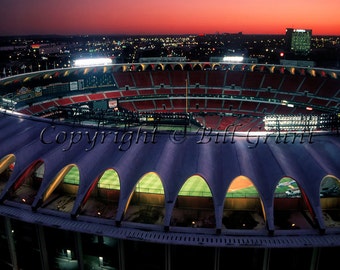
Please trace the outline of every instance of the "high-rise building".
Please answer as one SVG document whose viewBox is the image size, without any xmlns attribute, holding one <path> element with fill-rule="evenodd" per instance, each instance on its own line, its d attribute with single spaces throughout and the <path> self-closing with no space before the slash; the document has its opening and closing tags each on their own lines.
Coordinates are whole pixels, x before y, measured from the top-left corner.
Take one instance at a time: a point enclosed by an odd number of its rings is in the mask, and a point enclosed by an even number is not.
<svg viewBox="0 0 340 270">
<path fill-rule="evenodd" d="M 306 55 L 310 52 L 311 46 L 312 29 L 299 29 L 287 28 L 286 31 L 286 41 L 288 49 L 291 52 L 298 55 Z"/>
</svg>

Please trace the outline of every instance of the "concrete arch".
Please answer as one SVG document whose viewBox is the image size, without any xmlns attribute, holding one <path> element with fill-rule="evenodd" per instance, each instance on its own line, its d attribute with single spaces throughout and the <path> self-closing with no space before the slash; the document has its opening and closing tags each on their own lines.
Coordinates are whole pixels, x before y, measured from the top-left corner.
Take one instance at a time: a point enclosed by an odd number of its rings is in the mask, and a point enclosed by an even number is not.
<svg viewBox="0 0 340 270">
<path fill-rule="evenodd" d="M 173 66 L 170 64 L 165 64 L 164 66 L 164 70 L 170 71 L 174 70 Z"/>
<path fill-rule="evenodd" d="M 197 63 L 193 65 L 192 70 L 197 71 L 201 71 L 202 69 L 202 65 L 198 63 Z"/>
<path fill-rule="evenodd" d="M 147 64 L 146 66 L 145 64 L 145 68 L 144 71 L 154 71 L 155 69 L 155 64 Z"/>
<path fill-rule="evenodd" d="M 338 79 L 338 75 L 334 72 L 330 72 L 329 74 L 331 78 L 336 79 Z"/>
<path fill-rule="evenodd" d="M 205 70 L 211 70 L 212 69 L 212 65 L 208 63 L 206 63 L 202 65 L 202 69 Z"/>
<path fill-rule="evenodd" d="M 212 66 L 212 70 L 220 70 L 224 67 L 218 63 L 213 63 Z"/>
<path fill-rule="evenodd" d="M 164 71 L 165 65 L 161 63 L 157 63 L 159 64 L 155 64 L 154 69 L 154 71 Z"/>
<path fill-rule="evenodd" d="M 171 204 L 171 207 L 167 208 L 166 216 L 164 222 L 165 228 L 169 227 L 172 222 L 178 218 L 178 214 L 188 207 L 194 207 L 204 203 L 206 210 L 203 214 L 200 210 L 195 215 L 191 215 L 185 214 L 184 216 L 180 213 L 180 217 L 186 219 L 179 222 L 186 224 L 190 219 L 191 221 L 190 226 L 195 227 L 205 227 L 207 224 L 203 221 L 205 220 L 204 216 L 208 213 L 211 212 L 209 215 L 213 226 L 216 227 L 216 211 L 214 203 L 213 204 L 214 199 L 212 195 L 212 190 L 208 182 L 202 175 L 198 174 L 194 174 L 187 178 L 183 183 L 176 197 L 176 201 Z M 199 200 L 193 200 L 191 196 L 199 198 Z M 189 201 L 188 197 L 191 197 Z M 207 190 L 208 187 L 209 193 Z"/>
<path fill-rule="evenodd" d="M 249 70 L 253 72 L 255 70 L 256 66 L 257 65 L 249 65 Z"/>
<path fill-rule="evenodd" d="M 136 66 L 135 71 L 144 71 L 146 67 L 146 65 L 144 64 L 140 64 Z"/>
<path fill-rule="evenodd" d="M 69 172 L 73 167 L 77 167 L 77 168 L 79 172 L 77 165 L 73 164 L 69 164 L 59 171 L 57 175 L 55 176 L 53 180 L 48 187 L 44 193 L 42 197 L 42 202 L 46 201 L 53 192 L 59 185 L 64 179 L 64 178 Z"/>
<path fill-rule="evenodd" d="M 120 188 L 120 179 L 118 173 L 115 169 L 111 168 L 110 168 L 106 170 L 98 177 L 98 185 L 100 185 L 99 187 L 109 188 L 111 189 L 115 189 L 119 190 Z M 113 175 L 107 175 L 111 173 L 113 173 Z M 101 181 L 106 181 L 106 183 L 105 183 Z M 111 182 L 107 182 L 109 181 L 113 181 L 113 183 Z M 110 178 L 111 177 L 113 178 Z M 111 179 L 108 179 L 109 178 Z M 118 188 L 115 188 L 116 187 Z"/>
<path fill-rule="evenodd" d="M 163 187 L 162 191 L 158 194 L 160 194 L 164 195 L 164 187 L 160 177 L 156 172 L 147 172 L 139 179 L 136 182 L 128 197 L 126 201 L 124 201 L 120 200 L 120 204 L 119 209 L 120 209 L 119 214 L 117 213 L 118 220 L 119 222 L 124 219 L 124 218 L 133 198 L 136 193 L 137 195 L 137 199 L 141 199 L 139 195 L 139 193 L 148 193 L 151 191 L 148 189 L 143 188 L 141 191 L 141 187 L 140 183 L 145 181 L 149 181 L 152 180 L 150 184 L 156 180 L 160 182 L 162 187 Z"/>
<path fill-rule="evenodd" d="M 189 188 L 186 186 L 191 185 L 193 185 L 189 182 L 192 182 L 196 184 L 202 181 L 209 187 L 210 193 L 211 196 L 212 194 L 211 189 L 208 182 L 207 183 L 206 179 L 199 174 L 195 174 L 186 179 L 182 186 L 181 187 L 179 191 L 178 196 L 193 196 L 194 192 L 190 191 L 186 191 L 182 189 Z M 196 194 L 197 196 L 201 195 L 205 195 L 203 194 Z M 192 190 L 191 188 L 190 190 Z"/>
<path fill-rule="evenodd" d="M 8 193 L 8 191 L 11 187 L 13 185 L 10 180 L 11 176 L 13 175 L 13 171 L 15 167 L 16 157 L 14 154 L 7 154 L 7 155 L 1 158 L 0 161 L 0 176 L 2 181 L 6 179 L 6 183 L 4 183 L 2 188 L 1 189 L 1 193 L 0 202 L 4 201 Z"/>
<path fill-rule="evenodd" d="M 290 73 L 288 74 L 295 75 L 296 73 L 296 68 L 294 67 L 287 67 L 286 70 Z"/>
<path fill-rule="evenodd" d="M 120 189 L 120 179 L 117 171 L 112 168 L 108 168 L 100 173 L 96 177 L 95 175 L 93 180 L 89 182 L 89 184 L 82 187 L 79 185 L 78 193 L 71 215 L 74 219 L 86 206 L 86 204 L 93 193 L 97 191 L 101 188 L 109 190 L 118 190 L 118 197 L 119 197 Z M 113 177 L 109 175 L 110 171 L 114 173 Z M 81 173 L 79 170 L 80 176 L 81 178 Z M 117 199 L 118 203 L 119 198 Z"/>
<path fill-rule="evenodd" d="M 314 224 L 314 226 L 318 227 L 321 230 L 323 230 L 324 225 L 320 214 L 320 210 L 318 206 L 314 206 L 310 201 L 307 194 L 302 185 L 300 185 L 298 179 L 293 178 L 295 177 L 285 176 L 287 182 L 288 180 L 288 185 L 290 185 L 290 189 L 288 189 L 288 191 L 292 190 L 292 193 L 286 192 L 286 198 L 291 198 L 289 199 L 295 198 L 295 202 L 298 205 L 294 208 L 297 208 L 305 206 L 306 208 L 309 212 L 313 220 Z M 300 203 L 297 202 L 300 200 L 304 203 L 304 205 Z M 274 213 L 274 219 L 278 215 Z M 296 226 L 293 222 L 291 226 Z M 291 204 L 294 201 L 290 200 Z M 282 181 L 281 179 L 280 182 Z"/>
<path fill-rule="evenodd" d="M 182 71 L 184 70 L 184 68 L 182 63 L 177 63 L 179 64 L 175 64 L 173 67 L 173 70 Z"/>
<path fill-rule="evenodd" d="M 14 154 L 9 154 L 7 155 L 2 158 L 1 157 L 0 164 L 0 174 L 4 172 L 11 164 L 15 163 L 16 158 Z"/>
<path fill-rule="evenodd" d="M 158 174 L 157 172 L 147 172 L 149 173 L 145 173 L 137 182 L 135 186 L 135 190 L 138 192 L 152 193 L 165 194 L 164 191 L 164 186 L 162 180 Z M 156 179 L 159 180 L 161 182 L 162 186 L 162 191 L 157 190 L 153 190 L 149 188 L 142 187 L 139 191 L 138 188 L 141 188 L 137 186 L 142 182 L 146 182 L 149 181 L 151 185 L 151 183 Z"/>
<path fill-rule="evenodd" d="M 192 71 L 193 69 L 192 65 L 187 63 L 187 64 L 182 65 L 182 69 L 186 71 Z"/>
<path fill-rule="evenodd" d="M 228 195 L 228 193 L 233 192 L 237 192 L 241 190 L 242 189 L 248 188 L 252 186 L 255 188 L 257 194 L 258 194 L 257 189 L 254 184 L 252 180 L 246 176 L 242 175 L 239 175 L 231 181 L 228 188 L 226 197 L 230 197 Z M 236 183 L 238 182 L 243 182 L 241 183 Z M 235 196 L 230 196 L 233 197 Z"/>
<path fill-rule="evenodd" d="M 120 190 L 120 181 L 119 176 L 117 171 L 111 168 L 106 170 L 101 174 L 94 180 L 86 191 L 81 203 L 82 206 L 86 203 L 91 194 L 95 189 L 96 187 L 101 188 L 113 189 Z M 114 173 L 113 178 L 113 179 L 107 175 L 110 173 L 112 172 Z M 106 182 L 104 184 L 103 180 L 104 181 Z"/>
<path fill-rule="evenodd" d="M 251 197 L 260 199 L 263 215 L 266 216 L 266 214 L 261 197 L 256 186 L 255 186 L 253 181 L 248 177 L 244 175 L 240 175 L 236 177 L 230 182 L 230 183 L 227 190 L 225 199 L 225 203 L 226 205 L 226 200 L 234 198 L 243 198 L 247 197 L 247 198 Z"/>
<path fill-rule="evenodd" d="M 29 188 L 33 188 L 37 191 L 40 187 L 41 181 L 33 181 L 35 171 L 43 164 L 43 161 L 40 159 L 34 161 L 22 170 L 15 170 L 14 172 L 15 166 L 14 164 L 16 159 L 12 154 L 5 157 L 2 161 L 0 165 L 4 166 L 4 163 L 8 163 L 8 166 L 4 168 L 10 170 L 5 177 L 8 180 L 1 196 L 0 201 L 2 201 L 6 199 L 10 200 L 17 196 L 13 196 L 17 191 L 24 183 L 28 183 Z M 26 200 L 24 194 L 22 202 L 31 204 L 33 199 L 32 194 L 29 196 L 29 200 Z M 39 187 L 35 186 L 38 184 Z M 13 168 L 9 168 L 13 166 Z"/>
<path fill-rule="evenodd" d="M 123 65 L 119 66 L 115 66 L 112 68 L 112 72 L 125 72 L 127 70 L 127 66 L 126 65 Z"/>
<path fill-rule="evenodd" d="M 263 201 L 255 185 L 253 180 L 248 177 L 244 175 L 238 175 L 230 182 L 227 189 L 224 203 L 223 212 L 219 218 L 222 224 L 219 226 L 217 226 L 217 230 L 221 230 L 222 226 L 233 226 L 230 228 L 248 229 L 252 229 L 257 224 L 261 223 L 260 226 L 264 226 L 266 219 L 266 214 L 267 210 Z M 250 210 L 254 212 L 249 216 L 244 213 L 250 213 L 243 210 Z M 253 215 L 257 216 L 256 220 Z M 263 215 L 263 221 L 260 221 L 262 218 Z"/>
<path fill-rule="evenodd" d="M 297 182 L 292 178 L 290 177 L 282 177 L 278 182 L 274 193 L 277 195 L 274 197 L 289 197 L 289 192 L 286 192 L 297 189 L 301 190 L 300 189 Z M 300 193 L 296 193 L 293 197 L 301 197 L 301 195 Z"/>
<path fill-rule="evenodd" d="M 177 194 L 172 200 L 169 200 L 169 198 L 166 198 L 165 206 L 166 210 L 165 208 L 166 213 L 164 219 L 164 226 L 166 231 L 170 229 L 169 228 L 171 223 L 171 218 L 173 217 L 174 211 L 174 207 L 179 205 L 178 204 L 178 200 L 179 196 L 181 196 L 185 197 L 185 195 L 189 195 L 190 196 L 190 194 L 185 193 L 185 190 L 183 193 L 183 187 L 190 182 L 186 182 L 191 178 L 194 177 L 198 177 L 199 181 L 205 181 L 203 182 L 207 185 L 208 189 L 209 187 L 210 195 L 212 194 L 212 190 L 208 182 L 204 177 L 199 174 L 194 174 L 185 179 L 182 183 L 180 187 L 178 187 Z M 211 200 L 211 195 L 210 197 L 209 195 L 209 200 Z M 201 193 L 197 194 L 195 195 L 201 195 Z M 215 214 L 215 221 L 216 219 L 216 212 Z M 193 192 L 191 195 L 194 195 Z M 215 199 L 213 198 L 212 198 L 213 201 Z"/>
<path fill-rule="evenodd" d="M 17 190 L 29 177 L 33 175 L 33 174 L 38 168 L 44 164 L 42 160 L 39 159 L 31 163 L 27 169 L 19 176 L 13 185 L 12 190 L 13 188 L 13 191 Z"/>
<path fill-rule="evenodd" d="M 335 176 L 331 175 L 327 175 L 321 180 L 320 185 L 320 196 L 325 197 L 329 197 L 327 196 L 334 197 L 340 197 L 340 179 Z"/>
<path fill-rule="evenodd" d="M 320 206 L 322 214 L 323 221 L 325 222 L 325 228 L 340 228 L 340 223 L 338 219 L 338 210 L 333 210 L 338 208 L 340 200 L 340 179 L 333 175 L 326 175 L 322 180 L 320 184 Z"/>
<path fill-rule="evenodd" d="M 23 203 L 30 205 L 33 203 L 36 194 L 37 194 L 42 182 L 43 175 L 37 176 L 37 170 L 44 166 L 44 162 L 40 159 L 32 162 L 19 176 L 15 178 L 15 182 L 12 182 L 10 187 L 8 189 L 10 192 L 10 194 L 14 194 L 13 199 L 19 200 Z"/>
<path fill-rule="evenodd" d="M 315 69 L 307 69 L 308 74 L 312 77 L 316 77 L 317 74 Z"/>
</svg>

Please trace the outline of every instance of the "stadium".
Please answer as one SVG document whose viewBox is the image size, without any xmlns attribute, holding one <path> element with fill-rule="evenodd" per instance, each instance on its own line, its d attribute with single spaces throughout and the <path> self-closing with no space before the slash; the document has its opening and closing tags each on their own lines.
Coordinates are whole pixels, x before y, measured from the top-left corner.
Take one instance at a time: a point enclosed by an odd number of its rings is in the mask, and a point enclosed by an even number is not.
<svg viewBox="0 0 340 270">
<path fill-rule="evenodd" d="M 89 65 L 27 73 L 0 79 L 0 108 L 0 167 L 1 269 L 194 269 L 330 269 L 340 249 L 340 141 L 339 134 L 340 88 L 340 70 L 289 66 L 223 62 L 157 62 L 149 63 Z"/>
</svg>

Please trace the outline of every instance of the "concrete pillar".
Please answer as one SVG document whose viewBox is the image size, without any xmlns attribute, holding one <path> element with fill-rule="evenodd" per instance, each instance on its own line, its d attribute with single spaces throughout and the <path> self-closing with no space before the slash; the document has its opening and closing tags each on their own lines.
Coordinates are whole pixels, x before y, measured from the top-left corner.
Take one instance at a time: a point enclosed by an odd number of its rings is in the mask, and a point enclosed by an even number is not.
<svg viewBox="0 0 340 270">
<path fill-rule="evenodd" d="M 84 270 L 83 250 L 82 248 L 81 235 L 79 232 L 75 232 L 74 234 L 75 242 L 75 250 L 78 263 L 78 269 L 80 270 Z"/>
<path fill-rule="evenodd" d="M 12 230 L 10 218 L 6 217 L 5 218 L 5 225 L 6 233 L 10 255 L 12 264 L 12 268 L 13 270 L 17 270 L 19 269 L 18 264 L 16 252 L 14 240 Z"/>
<path fill-rule="evenodd" d="M 219 270 L 220 268 L 220 249 L 221 251 L 220 247 L 216 247 L 215 250 L 214 266 L 214 270 Z"/>
<path fill-rule="evenodd" d="M 125 258 L 124 245 L 124 241 L 120 239 L 118 241 L 118 248 L 119 264 L 119 269 L 121 270 L 125 270 Z"/>
<path fill-rule="evenodd" d="M 42 269 L 44 269 L 49 270 L 48 255 L 47 253 L 46 242 L 44 231 L 44 227 L 40 225 L 36 225 L 36 231 L 39 247 L 40 258 Z"/>
<path fill-rule="evenodd" d="M 265 248 L 264 250 L 264 254 L 263 263 L 262 270 L 268 270 L 269 268 L 270 257 L 271 249 L 269 248 Z"/>
<path fill-rule="evenodd" d="M 319 269 L 319 265 L 320 253 L 320 249 L 319 247 L 315 247 L 314 249 L 313 247 L 313 252 L 311 260 L 310 270 L 315 270 Z"/>
<path fill-rule="evenodd" d="M 165 249 L 165 270 L 171 270 L 171 245 L 167 244 L 164 245 Z"/>
</svg>

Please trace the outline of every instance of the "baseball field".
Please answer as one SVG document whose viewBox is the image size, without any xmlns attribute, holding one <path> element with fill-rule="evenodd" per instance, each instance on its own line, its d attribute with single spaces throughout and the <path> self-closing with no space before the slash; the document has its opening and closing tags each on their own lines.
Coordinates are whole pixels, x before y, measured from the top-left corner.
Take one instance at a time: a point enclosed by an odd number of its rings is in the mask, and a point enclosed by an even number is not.
<svg viewBox="0 0 340 270">
<path fill-rule="evenodd" d="M 179 193 L 180 196 L 191 196 L 212 197 L 209 187 L 204 179 L 198 175 L 194 175 L 186 180 Z M 255 187 L 249 178 L 243 176 L 239 176 L 233 180 L 228 189 L 226 197 L 258 197 L 258 193 Z M 164 194 L 164 191 L 162 183 L 158 175 L 153 172 L 145 174 L 137 183 L 136 188 L 136 192 L 160 194 Z M 98 185 L 99 188 L 112 189 L 120 190 L 120 186 L 118 174 L 113 170 L 107 170 L 100 178 Z M 275 193 L 284 194 L 288 190 L 294 190 L 298 188 L 297 183 L 290 178 L 282 178 L 278 184 Z M 65 176 L 64 182 L 70 184 L 79 184 L 79 173 L 78 168 L 74 166 Z"/>
</svg>

